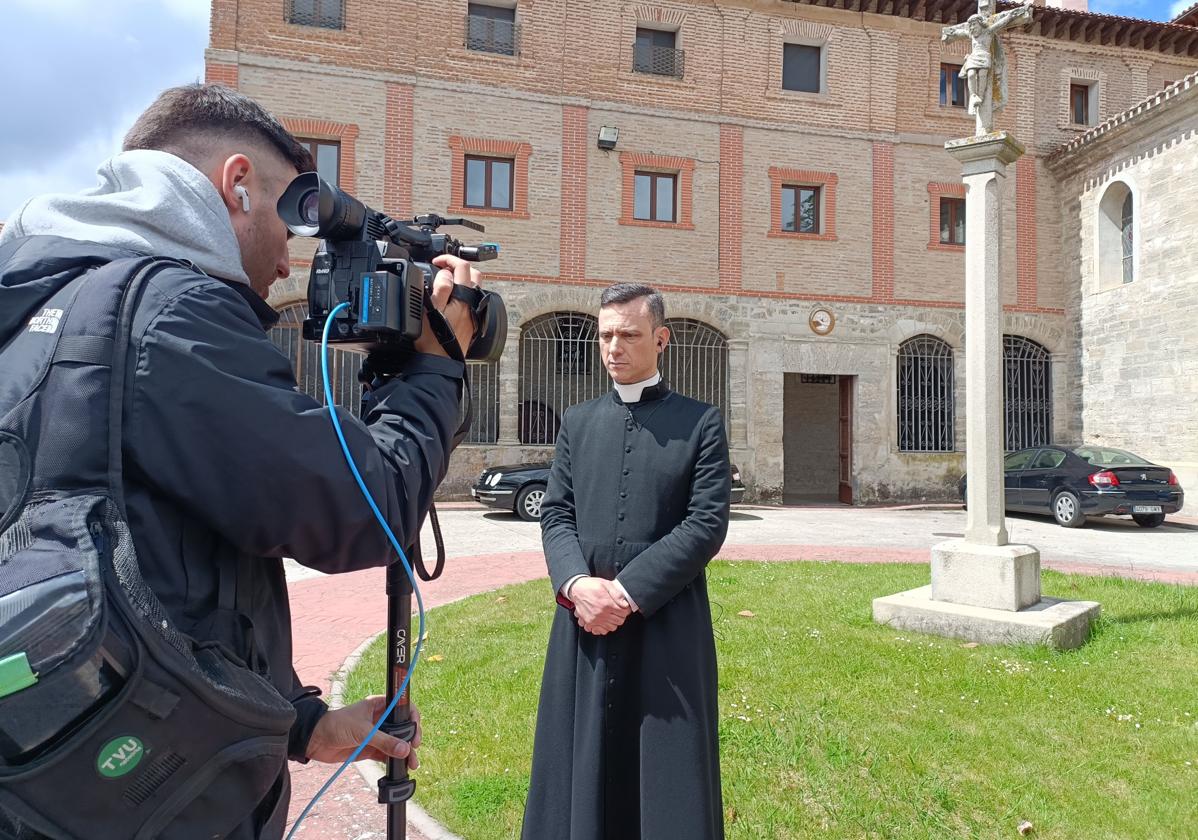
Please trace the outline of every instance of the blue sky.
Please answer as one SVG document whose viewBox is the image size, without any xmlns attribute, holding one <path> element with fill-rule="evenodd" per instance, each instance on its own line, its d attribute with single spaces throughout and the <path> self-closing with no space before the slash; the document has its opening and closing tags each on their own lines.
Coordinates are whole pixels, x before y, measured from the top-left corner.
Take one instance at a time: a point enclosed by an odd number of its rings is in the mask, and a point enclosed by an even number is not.
<svg viewBox="0 0 1198 840">
<path fill-rule="evenodd" d="M 0 0 L 0 31 L 6 34 L 0 54 L 0 79 L 4 79 L 5 130 L 0 133 L 0 221 L 31 195 L 48 192 L 74 192 L 96 184 L 96 166 L 119 149 L 122 137 L 135 118 L 165 87 L 203 79 L 203 52 L 207 44 L 210 0 L 34 0 Z M 1168 20 L 1190 5 L 1194 0 L 1092 0 L 1091 11 L 1155 20 Z"/>
</svg>

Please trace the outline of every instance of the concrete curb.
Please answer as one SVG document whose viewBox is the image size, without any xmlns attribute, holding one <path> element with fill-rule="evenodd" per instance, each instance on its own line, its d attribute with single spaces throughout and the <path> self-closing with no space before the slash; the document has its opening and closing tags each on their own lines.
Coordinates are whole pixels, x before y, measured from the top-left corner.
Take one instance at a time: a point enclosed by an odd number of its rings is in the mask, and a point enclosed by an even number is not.
<svg viewBox="0 0 1198 840">
<path fill-rule="evenodd" d="M 332 677 L 328 699 L 330 708 L 339 708 L 344 705 L 345 682 L 348 676 L 357 665 L 367 649 L 379 638 L 386 635 L 385 630 L 368 638 L 346 658 L 339 670 Z M 429 840 L 463 840 L 434 819 L 413 800 L 408 800 L 406 811 L 408 822 Z M 385 775 L 382 763 L 374 761 L 367 760 L 355 762 L 353 767 L 371 790 L 377 790 L 378 781 Z"/>
</svg>

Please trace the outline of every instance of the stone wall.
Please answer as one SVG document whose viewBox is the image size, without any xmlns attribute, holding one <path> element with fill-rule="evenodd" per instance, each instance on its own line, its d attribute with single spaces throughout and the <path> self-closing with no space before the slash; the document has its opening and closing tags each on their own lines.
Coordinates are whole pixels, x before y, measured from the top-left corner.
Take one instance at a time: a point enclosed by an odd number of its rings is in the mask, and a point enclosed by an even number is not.
<svg viewBox="0 0 1198 840">
<path fill-rule="evenodd" d="M 1194 231 L 1198 229 L 1198 82 L 1195 78 L 1189 87 L 1128 122 L 1099 135 L 1055 163 L 1065 199 L 1062 220 L 1065 233 L 1068 281 L 1076 290 L 1069 317 L 1080 374 L 1070 396 L 1079 406 L 1081 434 L 1085 441 L 1123 448 L 1172 468 L 1188 493 L 1187 514 L 1198 512 L 1198 260 L 1194 247 Z M 1132 193 L 1134 226 L 1133 280 L 1102 276 L 1100 254 L 1106 234 L 1101 223 L 1103 198 L 1126 189 Z"/>
</svg>

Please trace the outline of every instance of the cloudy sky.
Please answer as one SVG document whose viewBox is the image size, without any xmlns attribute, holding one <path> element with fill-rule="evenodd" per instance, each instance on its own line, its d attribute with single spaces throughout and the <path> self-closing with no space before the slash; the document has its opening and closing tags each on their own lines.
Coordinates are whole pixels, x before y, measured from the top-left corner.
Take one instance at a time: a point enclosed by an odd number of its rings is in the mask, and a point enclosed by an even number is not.
<svg viewBox="0 0 1198 840">
<path fill-rule="evenodd" d="M 142 109 L 165 87 L 203 78 L 203 53 L 208 37 L 210 0 L 0 0 L 0 30 L 5 36 L 0 55 L 0 114 L 4 115 L 0 137 L 0 221 L 31 195 L 46 192 L 73 192 L 95 185 L 97 164 L 118 150 L 122 136 Z M 1091 0 L 1092 11 L 1165 21 L 1189 6 L 1194 0 Z"/>
</svg>

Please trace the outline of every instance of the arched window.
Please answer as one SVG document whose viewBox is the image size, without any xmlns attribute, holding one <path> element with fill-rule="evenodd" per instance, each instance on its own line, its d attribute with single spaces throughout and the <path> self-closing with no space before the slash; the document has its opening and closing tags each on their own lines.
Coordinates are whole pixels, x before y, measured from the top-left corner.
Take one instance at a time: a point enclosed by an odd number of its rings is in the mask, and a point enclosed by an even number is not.
<svg viewBox="0 0 1198 840">
<path fill-rule="evenodd" d="M 299 388 L 323 405 L 325 400 L 321 371 L 320 343 L 303 340 L 301 333 L 302 322 L 307 316 L 307 305 L 296 304 L 281 310 L 279 323 L 270 331 L 269 337 L 291 362 Z M 496 442 L 498 435 L 498 363 L 469 362 L 470 391 L 474 404 L 475 419 L 465 442 L 480 443 Z M 359 352 L 330 347 L 329 371 L 335 404 L 357 414 L 360 409 L 361 387 L 356 377 L 364 356 Z"/>
<path fill-rule="evenodd" d="M 696 320 L 680 318 L 667 318 L 664 325 L 670 329 L 671 336 L 661 361 L 662 376 L 676 392 L 719 407 L 727 424 L 729 420 L 729 398 L 728 347 L 726 338 L 718 331 L 706 324 Z"/>
<path fill-rule="evenodd" d="M 1133 251 L 1134 242 L 1133 235 L 1133 196 L 1129 191 L 1123 202 L 1121 217 L 1121 247 L 1122 269 L 1122 283 L 1130 283 L 1134 280 Z"/>
<path fill-rule="evenodd" d="M 1105 289 L 1132 282 L 1135 278 L 1135 197 L 1129 186 L 1122 181 L 1114 181 L 1107 187 L 1099 203 L 1097 236 L 1098 256 L 1097 262 L 1099 287 Z"/>
<path fill-rule="evenodd" d="M 1011 451 L 1050 443 L 1052 423 L 1050 361 L 1049 352 L 1042 346 L 1022 336 L 1004 335 L 1004 376 L 1005 394 L 1004 409 L 1005 431 L 1005 449 Z"/>
<path fill-rule="evenodd" d="M 597 319 L 592 315 L 575 312 L 557 312 L 541 316 L 527 323 L 521 330 L 519 353 L 519 440 L 525 444 L 551 444 L 555 442 L 562 413 L 570 406 L 599 396 L 610 388 L 610 381 L 600 359 L 597 338 Z"/>
<path fill-rule="evenodd" d="M 955 434 L 954 360 L 952 348 L 941 339 L 925 334 L 907 340 L 899 347 L 897 384 L 898 396 L 898 439 L 900 451 L 917 452 L 950 452 L 954 450 Z"/>
</svg>

